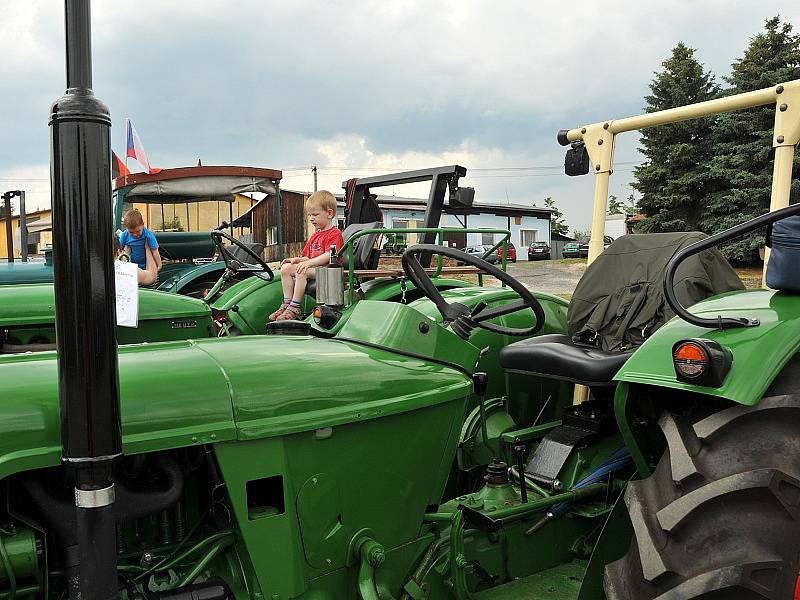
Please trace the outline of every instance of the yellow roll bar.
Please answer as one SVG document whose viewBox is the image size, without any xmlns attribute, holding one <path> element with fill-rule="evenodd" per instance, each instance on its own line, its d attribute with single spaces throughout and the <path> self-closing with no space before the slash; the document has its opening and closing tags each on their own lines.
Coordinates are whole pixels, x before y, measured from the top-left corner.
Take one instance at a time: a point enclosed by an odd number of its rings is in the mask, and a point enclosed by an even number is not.
<svg viewBox="0 0 800 600">
<path fill-rule="evenodd" d="M 599 122 L 559 132 L 558 139 L 563 146 L 576 141 L 584 141 L 596 177 L 590 242 L 587 263 L 591 264 L 604 250 L 605 216 L 610 176 L 613 171 L 614 147 L 617 134 L 657 126 L 770 104 L 775 104 L 775 122 L 772 142 L 775 152 L 770 207 L 771 212 L 789 205 L 790 189 L 795 150 L 800 138 L 800 80 L 793 80 L 772 87 L 685 106 L 626 118 Z M 588 390 L 584 386 L 576 385 L 574 402 L 578 403 L 587 397 Z M 766 248 L 762 285 L 765 285 L 766 266 L 770 251 Z"/>
</svg>

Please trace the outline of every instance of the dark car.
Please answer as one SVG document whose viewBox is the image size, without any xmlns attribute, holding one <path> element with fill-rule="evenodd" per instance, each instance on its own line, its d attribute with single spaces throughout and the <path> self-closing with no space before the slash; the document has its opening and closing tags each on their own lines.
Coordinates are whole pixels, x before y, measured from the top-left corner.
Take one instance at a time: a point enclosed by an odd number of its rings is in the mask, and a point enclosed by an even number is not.
<svg viewBox="0 0 800 600">
<path fill-rule="evenodd" d="M 562 253 L 563 258 L 579 258 L 581 255 L 581 246 L 580 242 L 574 241 L 565 243 L 563 248 Z"/>
<path fill-rule="evenodd" d="M 515 263 L 517 259 L 517 251 L 513 243 L 509 242 L 507 244 L 507 253 L 506 260 Z M 498 262 L 502 260 L 503 254 L 503 249 L 502 244 L 497 250 Z"/>
<path fill-rule="evenodd" d="M 589 244 L 590 238 L 583 238 L 580 243 L 580 258 L 588 258 Z M 604 250 L 608 248 L 614 241 L 613 237 L 605 235 L 604 238 Z"/>
<path fill-rule="evenodd" d="M 497 264 L 500 259 L 496 253 L 492 253 L 485 257 L 483 256 L 493 247 L 490 245 L 477 245 L 468 247 L 462 249 L 462 251 L 468 254 L 482 258 L 487 262 L 493 264 Z"/>
<path fill-rule="evenodd" d="M 541 260 L 539 259 L 549 260 L 551 248 L 546 242 L 533 242 L 528 249 L 528 260 Z"/>
</svg>

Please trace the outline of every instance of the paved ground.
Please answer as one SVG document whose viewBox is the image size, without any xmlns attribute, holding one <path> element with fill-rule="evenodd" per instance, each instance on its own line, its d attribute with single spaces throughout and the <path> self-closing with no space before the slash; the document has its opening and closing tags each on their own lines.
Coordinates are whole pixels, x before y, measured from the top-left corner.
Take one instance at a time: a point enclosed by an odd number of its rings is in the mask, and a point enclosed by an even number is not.
<svg viewBox="0 0 800 600">
<path fill-rule="evenodd" d="M 531 289 L 558 295 L 569 298 L 586 268 L 586 259 L 565 259 L 561 260 L 521 261 L 507 264 L 507 271 L 517 279 Z M 492 278 L 485 278 L 486 285 L 494 285 L 496 280 Z"/>
</svg>

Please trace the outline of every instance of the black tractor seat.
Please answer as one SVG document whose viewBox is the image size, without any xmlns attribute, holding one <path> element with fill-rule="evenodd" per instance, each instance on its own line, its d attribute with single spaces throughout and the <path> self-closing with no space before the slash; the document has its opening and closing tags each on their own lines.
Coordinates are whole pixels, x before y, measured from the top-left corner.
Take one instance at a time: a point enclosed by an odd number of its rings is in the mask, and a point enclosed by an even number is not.
<svg viewBox="0 0 800 600">
<path fill-rule="evenodd" d="M 500 353 L 500 363 L 505 371 L 570 381 L 593 387 L 613 386 L 613 378 L 616 373 L 633 353 L 605 351 L 596 347 L 576 344 L 569 336 L 561 334 L 549 334 L 518 341 L 503 348 Z"/>
</svg>

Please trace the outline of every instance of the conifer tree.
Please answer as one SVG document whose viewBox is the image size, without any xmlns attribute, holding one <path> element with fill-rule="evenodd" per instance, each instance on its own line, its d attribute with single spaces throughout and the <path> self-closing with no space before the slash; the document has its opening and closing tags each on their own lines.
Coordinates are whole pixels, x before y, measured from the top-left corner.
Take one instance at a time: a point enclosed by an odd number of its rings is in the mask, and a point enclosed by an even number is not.
<svg viewBox="0 0 800 600">
<path fill-rule="evenodd" d="M 717 118 L 713 138 L 714 158 L 712 162 L 713 190 L 709 197 L 702 222 L 702 229 L 709 233 L 717 232 L 764 213 L 769 207 L 774 151 L 772 146 L 775 106 L 767 106 L 721 115 Z M 765 29 L 753 38 L 743 56 L 732 64 L 732 73 L 726 80 L 731 86 L 725 94 L 741 93 L 768 87 L 800 77 L 800 36 L 793 34 L 791 24 L 782 22 L 778 16 L 766 21 Z M 732 241 L 720 248 L 728 259 L 737 263 L 752 263 L 758 260 L 758 248 L 764 244 L 763 231 L 750 236 Z M 793 197 L 800 189 L 797 179 L 793 183 Z M 794 173 L 800 165 L 795 157 Z"/>
<path fill-rule="evenodd" d="M 637 207 L 646 216 L 641 225 L 642 232 L 684 231 L 697 229 L 703 212 L 704 200 L 708 192 L 709 162 L 712 152 L 708 142 L 714 119 L 706 118 L 646 129 L 642 131 L 640 152 L 646 157 L 645 163 L 635 169 L 633 187 L 642 194 Z M 680 42 L 673 50 L 671 56 L 662 63 L 664 69 L 656 73 L 650 87 L 652 93 L 646 97 L 646 112 L 654 112 L 712 99 L 719 93 L 714 77 L 694 56 L 695 50 Z"/>
</svg>

